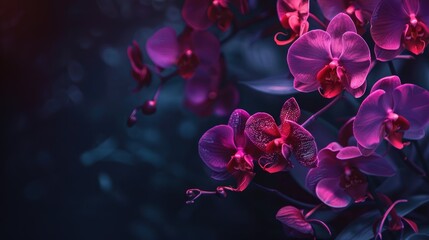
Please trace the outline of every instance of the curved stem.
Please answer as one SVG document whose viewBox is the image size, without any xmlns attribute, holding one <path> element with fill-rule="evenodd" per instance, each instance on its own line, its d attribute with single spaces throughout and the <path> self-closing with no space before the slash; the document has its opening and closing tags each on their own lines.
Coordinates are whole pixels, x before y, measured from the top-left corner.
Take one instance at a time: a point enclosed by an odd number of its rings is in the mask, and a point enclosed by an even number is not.
<svg viewBox="0 0 429 240">
<path fill-rule="evenodd" d="M 308 212 L 306 213 L 305 218 L 307 219 L 309 217 L 316 211 L 325 204 L 321 203 L 317 205 L 312 209 Z"/>
<path fill-rule="evenodd" d="M 276 194 L 287 201 L 287 202 L 291 202 L 290 203 L 303 208 L 314 208 L 315 206 L 315 205 L 307 203 L 302 202 L 298 200 L 296 200 L 289 196 L 275 189 L 274 189 L 252 182 L 252 184 L 266 191 L 271 192 Z"/>
<path fill-rule="evenodd" d="M 311 13 L 309 13 L 309 17 L 310 17 L 314 20 L 321 26 L 325 29 L 327 28 L 326 24 L 323 23 L 318 17 Z"/>
<path fill-rule="evenodd" d="M 160 79 L 160 84 L 159 84 L 157 89 L 154 94 L 153 99 L 154 101 L 158 101 L 157 100 L 162 89 L 166 82 L 170 81 L 169 80 L 177 75 L 178 71 L 177 70 L 165 76 L 161 76 Z"/>
<path fill-rule="evenodd" d="M 315 113 L 311 116 L 302 124 L 301 123 L 302 127 L 304 127 L 309 124 L 313 121 L 317 119 L 316 118 L 327 110 L 342 98 L 342 94 L 341 94 L 336 97 L 328 104 L 317 112 Z"/>
<path fill-rule="evenodd" d="M 397 150 L 398 153 L 405 164 L 406 165 L 412 170 L 422 177 L 423 177 L 424 180 L 429 183 L 429 179 L 425 172 L 413 162 L 409 160 L 405 153 L 400 150 Z"/>
</svg>

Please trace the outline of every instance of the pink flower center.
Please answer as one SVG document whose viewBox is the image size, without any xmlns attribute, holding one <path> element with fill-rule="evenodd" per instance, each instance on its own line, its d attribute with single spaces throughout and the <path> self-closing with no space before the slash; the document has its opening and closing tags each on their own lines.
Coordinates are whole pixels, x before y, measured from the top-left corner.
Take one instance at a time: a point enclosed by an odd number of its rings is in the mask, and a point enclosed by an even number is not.
<svg viewBox="0 0 429 240">
<path fill-rule="evenodd" d="M 233 15 L 229 8 L 228 8 L 222 4 L 218 1 L 214 0 L 212 3 L 209 7 L 207 11 L 208 17 L 211 22 L 215 22 L 220 30 L 225 31 L 228 29 L 232 21 Z"/>
<path fill-rule="evenodd" d="M 340 178 L 340 185 L 355 201 L 356 202 L 361 202 L 365 200 L 366 199 L 367 187 L 367 182 L 366 177 L 360 170 L 355 167 L 351 166 L 347 163 L 344 167 L 344 171 L 341 177 Z"/>
<path fill-rule="evenodd" d="M 188 79 L 193 76 L 194 73 L 199 64 L 199 60 L 197 56 L 194 54 L 192 50 L 188 49 L 183 52 L 178 61 L 178 71 L 181 76 L 186 79 Z"/>
<path fill-rule="evenodd" d="M 232 173 L 233 172 L 239 171 L 244 172 L 252 172 L 253 170 L 253 163 L 251 158 L 250 157 L 246 155 L 242 149 L 238 149 L 236 153 L 232 156 L 227 166 L 228 171 Z"/>
<path fill-rule="evenodd" d="M 328 98 L 332 98 L 340 94 L 344 88 L 343 80 L 345 76 L 345 71 L 343 67 L 338 64 L 337 60 L 333 60 L 327 65 L 326 65 L 318 72 L 316 77 L 320 84 L 319 90 L 322 96 Z"/>
<path fill-rule="evenodd" d="M 384 138 L 388 141 L 395 147 L 401 150 L 404 146 L 410 144 L 407 142 L 403 143 L 402 139 L 405 131 L 409 129 L 410 125 L 408 120 L 402 116 L 399 115 L 390 111 L 387 118 L 384 124 L 384 130 L 385 134 Z"/>
<path fill-rule="evenodd" d="M 406 49 L 417 55 L 423 53 L 426 46 L 429 42 L 429 30 L 427 26 L 416 18 L 415 14 L 410 14 L 410 22 L 407 24 L 403 34 L 403 44 Z"/>
</svg>

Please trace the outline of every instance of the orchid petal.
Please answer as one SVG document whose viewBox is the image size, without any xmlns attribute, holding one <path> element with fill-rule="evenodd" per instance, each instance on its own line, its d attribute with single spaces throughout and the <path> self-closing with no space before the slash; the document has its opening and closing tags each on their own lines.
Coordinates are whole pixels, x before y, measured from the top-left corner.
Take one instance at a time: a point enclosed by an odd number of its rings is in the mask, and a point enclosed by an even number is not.
<svg viewBox="0 0 429 240">
<path fill-rule="evenodd" d="M 316 194 L 321 201 L 327 205 L 334 208 L 340 208 L 345 207 L 350 204 L 351 200 L 351 198 L 339 185 L 339 179 L 337 178 L 326 178 L 319 181 L 316 187 Z"/>
<path fill-rule="evenodd" d="M 371 27 L 370 31 L 375 43 L 380 47 L 386 50 L 398 50 L 401 46 L 401 40 L 403 33 L 405 29 L 405 25 L 409 18 L 402 8 L 402 0 L 382 0 L 377 6 L 373 13 L 371 21 Z"/>
<path fill-rule="evenodd" d="M 301 92 L 305 92 L 306 93 L 315 91 L 319 89 L 320 88 L 320 84 L 319 81 L 315 80 L 314 82 L 307 83 L 303 83 L 297 80 L 294 80 L 293 84 L 295 89 Z"/>
<path fill-rule="evenodd" d="M 356 89 L 363 85 L 370 69 L 371 61 L 371 57 L 369 48 L 364 39 L 359 35 L 355 33 L 351 32 L 345 32 L 342 37 L 342 45 L 343 49 L 340 57 L 340 61 L 346 70 L 346 73 L 348 77 L 348 84 L 352 89 Z"/>
<path fill-rule="evenodd" d="M 395 101 L 394 112 L 404 117 L 409 121 L 410 125 L 410 131 L 413 132 L 421 130 L 426 128 L 429 123 L 429 91 L 418 86 L 413 84 L 403 84 L 395 89 L 393 93 L 393 98 Z M 404 136 L 407 138 L 414 136 L 406 134 L 409 131 L 405 131 Z"/>
<path fill-rule="evenodd" d="M 328 164 L 322 165 L 322 160 L 320 163 L 319 161 L 319 166 L 310 170 L 307 174 L 305 182 L 306 187 L 312 192 L 315 193 L 316 189 L 317 183 L 323 179 L 328 178 L 333 178 L 338 177 L 342 174 L 342 170 L 341 165 L 337 164 Z M 334 155 L 330 160 L 330 161 L 335 162 L 333 161 L 337 162 Z"/>
<path fill-rule="evenodd" d="M 186 23 L 194 29 L 199 30 L 204 30 L 208 28 L 212 25 L 212 23 L 209 18 L 207 12 L 210 5 L 212 1 L 208 0 L 185 0 L 182 10 L 182 16 Z"/>
<path fill-rule="evenodd" d="M 375 45 L 374 50 L 376 57 L 377 60 L 385 62 L 385 61 L 389 61 L 393 59 L 403 51 L 404 49 L 402 46 L 395 50 L 387 50 L 382 48 L 377 45 Z"/>
<path fill-rule="evenodd" d="M 353 129 L 354 135 L 358 143 L 363 147 L 368 149 L 372 149 L 376 148 L 380 141 L 382 134 L 382 126 L 387 116 L 387 112 L 390 108 L 389 104 L 384 100 L 384 96 L 386 93 L 382 90 L 377 90 L 369 95 L 362 103 L 359 109 L 355 119 Z"/>
<path fill-rule="evenodd" d="M 244 147 L 246 143 L 246 137 L 244 132 L 246 124 L 246 122 L 250 116 L 245 110 L 241 109 L 236 109 L 231 115 L 229 119 L 228 125 L 233 129 L 234 133 L 234 137 L 235 143 L 237 147 Z"/>
<path fill-rule="evenodd" d="M 301 211 L 298 209 L 292 206 L 286 206 L 284 207 L 283 207 L 278 211 L 276 215 L 276 219 L 280 221 L 281 223 L 298 231 L 305 234 L 313 234 L 313 230 L 311 224 L 308 223 L 305 219 Z"/>
<path fill-rule="evenodd" d="M 291 73 L 294 77 L 294 81 L 298 81 L 305 85 L 309 84 L 313 86 L 317 82 L 316 78 L 317 74 L 323 67 L 331 62 L 330 46 L 331 38 L 327 32 L 320 30 L 313 30 L 307 33 L 306 33 L 293 43 L 289 49 L 287 56 L 287 60 Z"/>
<path fill-rule="evenodd" d="M 204 163 L 212 170 L 216 172 L 222 172 L 226 170 L 227 164 L 230 160 L 231 156 L 235 154 L 236 149 L 235 145 L 233 141 L 233 130 L 230 126 L 224 125 L 219 125 L 210 129 L 203 135 L 199 141 L 199 154 Z"/>
<path fill-rule="evenodd" d="M 236 179 L 237 180 L 237 184 L 236 191 L 242 191 L 246 189 L 255 175 L 255 173 L 251 172 L 247 172 L 237 171 L 232 174 Z"/>
<path fill-rule="evenodd" d="M 344 34 L 349 31 L 355 33 L 357 32 L 356 29 L 355 25 L 352 20 L 347 14 L 344 13 L 340 13 L 334 17 L 331 21 L 327 27 L 327 32 L 331 37 L 331 46 L 332 56 L 335 57 L 339 57 L 343 51 L 344 46 L 345 47 L 342 39 Z"/>
<path fill-rule="evenodd" d="M 147 40 L 146 45 L 146 49 L 149 56 L 155 64 L 161 67 L 166 68 L 174 65 L 177 61 L 179 53 L 179 46 L 176 33 L 174 29 L 170 27 L 164 27 L 156 32 Z"/>
<path fill-rule="evenodd" d="M 357 147 L 353 146 L 349 146 L 342 148 L 338 153 L 336 157 L 341 160 L 346 160 L 359 157 L 363 155 L 362 154 L 360 150 Z"/>
<path fill-rule="evenodd" d="M 376 154 L 371 154 L 373 155 L 359 157 L 355 159 L 350 160 L 350 162 L 354 165 L 362 172 L 368 175 L 390 177 L 396 174 L 396 171 L 394 166 L 388 160 L 383 157 Z"/>
<path fill-rule="evenodd" d="M 400 86 L 401 84 L 401 82 L 398 76 L 393 75 L 391 76 L 385 77 L 377 81 L 373 86 L 371 90 L 371 93 L 375 91 L 376 90 L 381 89 L 391 96 L 394 96 L 392 95 L 395 88 Z"/>
<path fill-rule="evenodd" d="M 291 169 L 293 166 L 290 160 L 285 158 L 283 155 L 277 152 L 273 152 L 275 153 L 268 153 L 264 154 L 259 158 L 258 163 L 263 170 L 268 172 L 269 173 L 274 173 L 279 172 L 285 170 Z"/>
<path fill-rule="evenodd" d="M 273 140 L 280 137 L 280 134 L 277 126 L 272 116 L 266 113 L 259 112 L 253 115 L 248 119 L 246 124 L 245 131 L 248 137 L 252 142 L 256 146 L 262 151 L 266 151 L 267 144 Z"/>
<path fill-rule="evenodd" d="M 316 167 L 317 161 L 317 147 L 313 135 L 300 125 L 291 121 L 287 120 L 282 124 L 288 123 L 291 127 L 291 131 L 289 136 L 290 142 L 291 147 L 292 145 L 292 150 L 298 162 L 304 166 L 309 167 Z"/>
<path fill-rule="evenodd" d="M 301 112 L 300 113 L 300 108 L 298 104 L 295 99 L 295 98 L 292 97 L 285 101 L 281 110 L 280 117 L 281 122 L 285 121 L 283 120 L 288 120 L 292 121 L 297 122 L 300 116 Z"/>
</svg>

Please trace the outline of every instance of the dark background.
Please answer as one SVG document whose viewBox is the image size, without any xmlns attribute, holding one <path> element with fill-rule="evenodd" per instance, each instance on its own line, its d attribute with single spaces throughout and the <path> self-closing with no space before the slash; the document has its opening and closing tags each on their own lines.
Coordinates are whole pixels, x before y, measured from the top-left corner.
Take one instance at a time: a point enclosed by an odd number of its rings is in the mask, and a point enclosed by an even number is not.
<svg viewBox="0 0 429 240">
<path fill-rule="evenodd" d="M 286 203 L 276 195 L 251 186 L 242 193 L 230 193 L 226 199 L 203 197 L 192 205 L 185 205 L 185 190 L 194 187 L 211 190 L 220 184 L 209 178 L 209 174 L 198 155 L 197 145 L 199 137 L 211 126 L 227 123 L 227 117 L 198 117 L 183 106 L 183 80 L 176 78 L 169 82 L 161 94 L 157 113 L 153 116 L 141 117 L 134 128 L 126 128 L 126 119 L 133 108 L 152 95 L 157 83 L 137 94 L 131 92 L 135 85 L 130 75 L 130 68 L 125 49 L 135 38 L 144 49 L 145 39 L 162 26 L 183 27 L 180 12 L 182 1 L 151 0 L 42 0 L 34 1 L 17 0 L 0 2 L 0 57 L 2 149 L 1 212 L 0 239 L 281 239 L 285 238 L 280 224 L 275 218 L 276 211 Z M 254 34 L 268 26 L 279 27 L 275 16 L 270 20 L 250 27 L 222 47 L 227 60 L 230 79 L 237 82 L 259 79 L 287 73 L 285 58 L 287 48 L 275 46 L 270 36 L 243 45 L 243 39 L 251 39 Z M 260 93 L 238 84 L 241 97 L 240 106 L 250 112 L 265 111 L 278 116 L 280 108 L 287 97 Z M 279 188 L 298 199 L 315 202 L 313 198 L 293 184 L 289 174 L 283 173 L 268 176 L 259 172 L 255 181 Z M 308 111 L 315 111 L 328 103 L 316 93 L 297 95 L 298 102 Z M 331 125 L 338 126 L 354 113 L 347 112 L 347 104 L 340 105 L 336 110 L 328 112 L 326 117 L 332 116 Z M 406 74 L 420 76 L 412 69 L 419 68 L 427 76 L 427 60 L 419 64 L 410 65 Z M 274 10 L 275 1 L 253 2 L 253 15 L 258 7 Z M 373 82 L 388 69 L 383 64 L 368 79 Z"/>
</svg>

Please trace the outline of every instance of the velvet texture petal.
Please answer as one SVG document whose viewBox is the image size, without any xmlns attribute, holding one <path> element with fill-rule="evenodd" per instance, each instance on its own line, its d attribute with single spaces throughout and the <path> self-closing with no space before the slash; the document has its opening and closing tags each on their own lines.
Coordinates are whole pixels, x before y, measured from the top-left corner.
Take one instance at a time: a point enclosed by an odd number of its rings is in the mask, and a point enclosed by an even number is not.
<svg viewBox="0 0 429 240">
<path fill-rule="evenodd" d="M 394 112 L 404 117 L 409 121 L 410 125 L 409 131 L 412 133 L 421 130 L 425 129 L 429 123 L 429 91 L 413 84 L 403 84 L 395 89 L 393 93 L 393 98 L 395 102 Z M 413 134 L 407 134 L 408 131 L 405 131 L 404 136 L 407 138 L 414 138 Z"/>
<path fill-rule="evenodd" d="M 355 119 L 353 129 L 354 135 L 358 143 L 363 147 L 369 149 L 375 149 L 378 145 L 382 136 L 382 126 L 387 117 L 387 112 L 391 106 L 382 98 L 386 93 L 382 90 L 377 90 L 370 94 L 362 103 L 359 109 Z"/>
<path fill-rule="evenodd" d="M 208 0 L 185 0 L 182 10 L 182 16 L 185 22 L 194 29 L 199 30 L 204 30 L 210 27 L 212 24 L 208 16 L 208 8 L 210 5 L 212 1 Z"/>
<path fill-rule="evenodd" d="M 297 122 L 301 114 L 299 105 L 298 104 L 295 99 L 295 98 L 291 97 L 293 98 L 289 98 L 283 105 L 281 110 L 280 117 L 281 122 L 284 122 L 284 120 L 289 120 L 295 122 Z"/>
<path fill-rule="evenodd" d="M 358 148 L 354 146 L 348 146 L 343 148 L 338 152 L 338 153 L 336 157 L 341 160 L 346 160 L 359 157 L 363 155 L 362 154 Z"/>
<path fill-rule="evenodd" d="M 209 66 L 218 62 L 220 55 L 220 43 L 218 39 L 211 33 L 207 31 L 193 31 L 191 35 L 192 49 L 195 53 L 199 59 L 200 64 L 204 65 Z"/>
<path fill-rule="evenodd" d="M 348 84 L 352 89 L 356 89 L 363 85 L 366 80 L 369 70 L 371 62 L 371 57 L 369 48 L 364 39 L 359 35 L 355 33 L 351 32 L 346 32 L 342 37 L 343 50 L 340 57 L 340 64 L 343 65 L 346 70 Z"/>
<path fill-rule="evenodd" d="M 393 165 L 385 158 L 381 156 L 376 154 L 374 154 L 367 156 L 363 156 L 350 160 L 349 162 L 355 166 L 362 172 L 368 175 L 380 176 L 389 177 L 395 175 L 396 171 Z"/>
<path fill-rule="evenodd" d="M 401 41 L 402 35 L 405 29 L 405 25 L 409 19 L 402 5 L 402 0 L 381 0 L 374 11 L 371 20 L 371 27 L 370 31 L 374 41 L 378 46 L 386 50 L 398 50 L 401 46 Z"/>
<path fill-rule="evenodd" d="M 230 160 L 231 156 L 235 154 L 236 149 L 235 145 L 233 141 L 233 131 L 231 127 L 227 125 L 219 125 L 210 129 L 200 138 L 199 143 L 199 154 L 204 163 L 212 170 L 216 172 L 222 172 L 226 171 L 227 164 Z"/>
<path fill-rule="evenodd" d="M 326 18 L 329 20 L 330 20 L 335 17 L 338 13 L 343 12 L 345 11 L 346 7 L 345 1 L 341 0 L 317 0 L 324 16 Z"/>
<path fill-rule="evenodd" d="M 292 147 L 292 151 L 294 154 L 298 162 L 302 165 L 306 167 L 316 167 L 317 163 L 317 147 L 313 135 L 300 125 L 294 122 L 286 120 L 283 124 L 288 123 L 291 127 L 291 131 L 288 139 L 289 143 Z"/>
<path fill-rule="evenodd" d="M 314 87 L 317 82 L 316 77 L 318 72 L 326 65 L 330 63 L 332 58 L 330 52 L 330 48 L 331 38 L 327 32 L 320 30 L 313 30 L 307 33 L 306 33 L 293 43 L 289 49 L 287 56 L 287 60 L 290 71 L 294 78 L 294 85 L 300 85 L 300 89 L 296 88 L 299 90 L 303 88 L 309 90 L 308 86 Z"/>
<path fill-rule="evenodd" d="M 228 125 L 232 128 L 234 132 L 234 137 L 236 147 L 240 147 L 244 148 L 246 143 L 246 137 L 244 132 L 246 124 L 247 121 L 250 116 L 245 110 L 241 109 L 236 109 L 235 111 L 231 113 L 228 123 Z"/>
<path fill-rule="evenodd" d="M 327 32 L 331 37 L 331 45 L 332 57 L 334 57 L 338 58 L 342 54 L 344 46 L 343 45 L 344 42 L 342 38 L 343 38 L 343 34 L 347 32 L 351 32 L 356 33 L 356 29 L 355 25 L 352 20 L 347 14 L 344 13 L 340 13 L 334 17 L 331 21 L 327 27 Z"/>
<path fill-rule="evenodd" d="M 351 200 L 352 200 L 350 196 L 339 186 L 339 182 L 340 182 L 338 178 L 326 178 L 319 181 L 319 182 L 316 187 L 316 194 L 321 201 L 327 205 L 334 208 L 341 208 L 345 207 L 350 204 Z"/>
<path fill-rule="evenodd" d="M 287 206 L 283 207 L 278 211 L 276 215 L 276 219 L 280 221 L 281 223 L 298 231 L 305 234 L 313 234 L 313 230 L 311 225 L 306 221 L 301 211 L 298 209 L 292 206 Z"/>
<path fill-rule="evenodd" d="M 179 45 L 176 33 L 174 29 L 170 27 L 164 27 L 155 33 L 147 40 L 146 45 L 146 49 L 149 56 L 155 64 L 161 67 L 166 68 L 176 64 L 178 58 L 179 52 Z"/>
<path fill-rule="evenodd" d="M 263 151 L 267 151 L 267 144 L 271 141 L 275 139 L 281 137 L 274 119 L 270 114 L 260 112 L 253 115 L 247 120 L 245 131 L 248 137 L 252 142 L 256 146 Z"/>
</svg>

